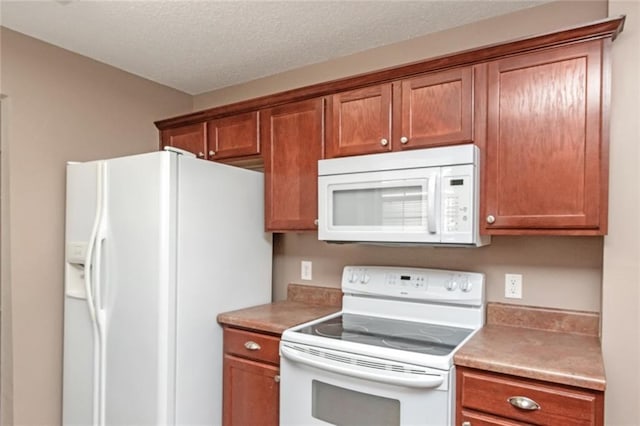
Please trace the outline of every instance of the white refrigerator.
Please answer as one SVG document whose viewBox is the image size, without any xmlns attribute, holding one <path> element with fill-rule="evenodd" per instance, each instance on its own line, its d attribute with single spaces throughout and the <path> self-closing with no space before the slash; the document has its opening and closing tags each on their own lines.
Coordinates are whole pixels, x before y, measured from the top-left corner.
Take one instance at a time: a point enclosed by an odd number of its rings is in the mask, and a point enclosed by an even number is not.
<svg viewBox="0 0 640 426">
<path fill-rule="evenodd" d="M 65 242 L 64 360 L 63 371 L 63 425 L 216 425 L 222 422 L 222 331 L 216 320 L 217 313 L 269 302 L 271 298 L 271 235 L 264 232 L 263 183 L 262 173 L 197 159 L 177 152 L 165 151 L 99 161 L 68 164 Z"/>
</svg>

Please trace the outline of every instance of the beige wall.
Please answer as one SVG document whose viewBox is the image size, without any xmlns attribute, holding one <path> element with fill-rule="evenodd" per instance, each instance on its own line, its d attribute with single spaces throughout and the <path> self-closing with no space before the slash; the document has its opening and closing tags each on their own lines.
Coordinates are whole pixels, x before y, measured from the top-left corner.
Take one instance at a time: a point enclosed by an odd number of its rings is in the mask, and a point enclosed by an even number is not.
<svg viewBox="0 0 640 426">
<path fill-rule="evenodd" d="M 640 2 L 610 0 L 609 9 L 611 16 L 627 14 L 624 31 L 614 43 L 613 55 L 611 124 L 609 222 L 609 232 L 604 242 L 602 343 L 607 377 L 606 408 L 606 425 L 640 425 L 640 222 L 637 215 L 640 210 L 640 174 L 638 168 L 640 158 Z"/>
<path fill-rule="evenodd" d="M 360 265 L 380 265 L 425 267 L 466 270 L 486 273 L 487 300 L 580 310 L 599 311 L 602 253 L 602 237 L 583 238 L 571 237 L 494 237 L 492 244 L 481 248 L 408 248 L 356 245 L 336 245 L 317 241 L 317 233 L 279 235 L 275 237 L 273 270 L 274 300 L 286 299 L 286 285 L 291 282 L 334 287 L 339 287 L 343 266 L 351 264 Z M 504 273 L 523 273 L 523 300 L 517 300 L 504 298 Z M 313 262 L 313 281 L 300 281 L 300 260 L 309 260 Z"/>
<path fill-rule="evenodd" d="M 11 259 L 10 301 L 12 312 L 12 352 L 8 355 L 13 361 L 13 403 L 5 401 L 2 408 L 8 416 L 12 408 L 14 425 L 55 425 L 61 422 L 61 381 L 63 294 L 63 248 L 65 184 L 65 163 L 70 160 L 81 161 L 143 152 L 157 149 L 158 134 L 152 121 L 191 111 L 193 97 L 3 28 L 1 49 L 2 65 L 1 91 L 9 102 L 6 141 L 10 152 L 6 162 L 10 201 L 9 210 L 10 228 L 2 230 L 3 236 L 10 237 Z"/>
</svg>

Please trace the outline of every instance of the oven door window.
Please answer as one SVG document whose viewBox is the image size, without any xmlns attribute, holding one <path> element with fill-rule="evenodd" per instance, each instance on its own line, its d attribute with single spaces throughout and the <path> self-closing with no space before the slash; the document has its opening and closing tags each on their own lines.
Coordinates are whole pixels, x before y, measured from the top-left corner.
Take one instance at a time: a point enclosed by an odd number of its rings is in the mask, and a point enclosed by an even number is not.
<svg viewBox="0 0 640 426">
<path fill-rule="evenodd" d="M 312 380 L 312 417 L 339 426 L 355 426 L 359 425 L 376 426 L 400 426 L 400 414 L 401 408 L 399 400 L 364 393 L 328 384 L 318 380 Z"/>
</svg>

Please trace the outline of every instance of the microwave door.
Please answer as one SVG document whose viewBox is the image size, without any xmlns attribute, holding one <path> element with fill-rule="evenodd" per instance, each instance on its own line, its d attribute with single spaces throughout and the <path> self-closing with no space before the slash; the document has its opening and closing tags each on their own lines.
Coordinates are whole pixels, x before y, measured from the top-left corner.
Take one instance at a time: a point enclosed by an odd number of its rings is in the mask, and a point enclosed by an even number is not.
<svg viewBox="0 0 640 426">
<path fill-rule="evenodd" d="M 319 214 L 320 218 L 319 239 L 333 241 L 426 243 L 440 242 L 439 218 L 441 211 L 439 197 L 440 188 L 439 167 L 409 170 L 357 173 L 346 175 L 323 176 L 319 177 Z"/>
</svg>

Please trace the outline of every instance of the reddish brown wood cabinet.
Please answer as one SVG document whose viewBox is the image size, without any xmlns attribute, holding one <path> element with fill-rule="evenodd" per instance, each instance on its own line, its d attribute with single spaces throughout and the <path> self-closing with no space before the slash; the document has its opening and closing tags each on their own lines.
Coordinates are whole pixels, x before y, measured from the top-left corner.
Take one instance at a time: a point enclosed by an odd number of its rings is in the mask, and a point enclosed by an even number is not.
<svg viewBox="0 0 640 426">
<path fill-rule="evenodd" d="M 513 234 L 532 233 L 597 235 L 606 233 L 608 170 L 608 106 L 605 81 L 603 77 L 603 47 L 609 41 L 595 40 L 496 60 L 488 64 L 488 83 L 487 134 L 483 185 L 484 195 L 483 220 L 485 232 L 491 234 Z"/>
<path fill-rule="evenodd" d="M 473 112 L 474 74 L 484 72 L 484 66 L 474 67 L 469 66 L 431 73 L 398 81 L 346 92 L 338 93 L 328 97 L 327 136 L 326 158 L 373 153 L 377 153 L 469 142 L 473 141 Z"/>
<path fill-rule="evenodd" d="M 165 129 L 161 131 L 161 144 L 163 149 L 166 146 L 174 147 L 188 151 L 196 155 L 200 158 L 204 158 L 206 150 L 206 123 L 198 123 L 195 124 Z"/>
<path fill-rule="evenodd" d="M 223 426 L 232 426 L 259 425 L 266 426 L 277 426 L 279 422 L 279 357 L 278 353 L 279 337 L 225 327 L 224 332 L 223 391 Z"/>
<path fill-rule="evenodd" d="M 225 117 L 220 119 L 212 120 L 207 122 L 207 142 L 208 148 L 207 155 L 210 160 L 221 160 L 241 157 L 254 156 L 260 154 L 258 111 L 252 112 Z"/>
<path fill-rule="evenodd" d="M 369 153 L 379 153 L 391 151 L 391 103 L 392 85 L 389 83 L 356 90 L 338 93 L 328 97 L 327 102 L 327 118 L 326 131 L 327 135 L 326 156 L 328 158 Z"/>
<path fill-rule="evenodd" d="M 258 111 L 234 115 L 199 123 L 186 125 L 161 130 L 161 146 L 173 146 L 191 152 L 200 158 L 231 163 L 254 160 L 260 155 Z"/>
<path fill-rule="evenodd" d="M 394 149 L 411 149 L 469 142 L 473 141 L 473 113 L 474 73 L 482 73 L 485 68 L 481 66 L 458 68 L 429 74 L 401 81 L 401 100 L 394 99 L 395 105 L 401 105 L 400 112 L 394 112 L 394 117 L 399 118 L 394 124 L 397 131 L 394 140 L 395 145 Z"/>
<path fill-rule="evenodd" d="M 585 389 L 494 373 L 463 367 L 457 367 L 457 396 L 457 425 L 471 426 L 500 425 L 508 426 L 515 425 L 558 425 L 569 426 L 604 425 L 604 392 Z M 530 409 L 516 407 L 519 405 Z"/>
<path fill-rule="evenodd" d="M 481 149 L 481 233 L 488 234 L 604 235 L 607 231 L 608 181 L 608 132 L 610 68 L 609 53 L 613 39 L 622 31 L 625 17 L 616 17 L 556 32 L 489 46 L 247 100 L 156 122 L 161 132 L 161 144 L 179 147 L 200 156 L 250 168 L 264 167 L 266 173 L 265 202 L 266 229 L 272 231 L 293 231 L 316 230 L 317 159 L 327 158 L 474 142 Z M 322 102 L 326 98 L 326 126 Z"/>
<path fill-rule="evenodd" d="M 265 187 L 265 226 L 267 231 L 307 230 L 315 230 L 317 215 L 317 161 L 322 158 L 323 138 L 323 99 L 313 99 L 272 108 L 261 111 L 261 139 L 264 145 Z"/>
</svg>

